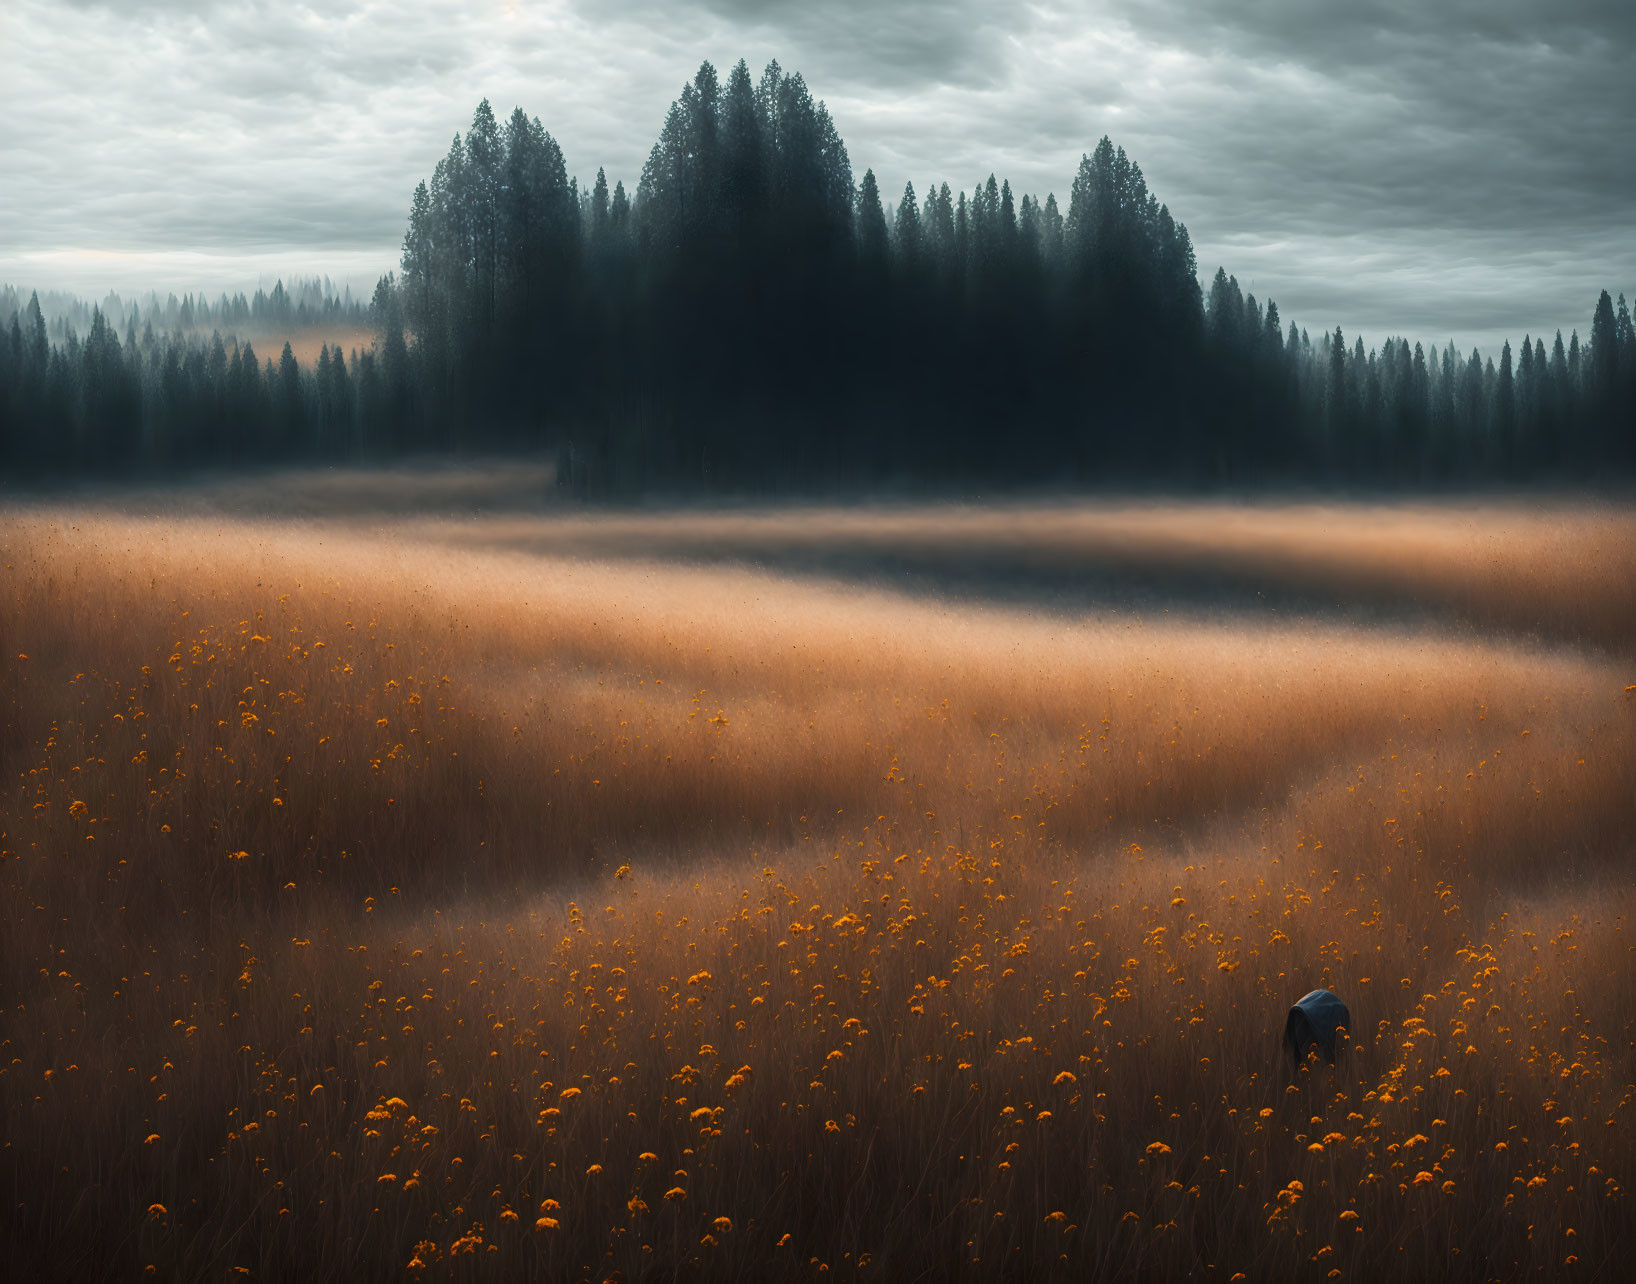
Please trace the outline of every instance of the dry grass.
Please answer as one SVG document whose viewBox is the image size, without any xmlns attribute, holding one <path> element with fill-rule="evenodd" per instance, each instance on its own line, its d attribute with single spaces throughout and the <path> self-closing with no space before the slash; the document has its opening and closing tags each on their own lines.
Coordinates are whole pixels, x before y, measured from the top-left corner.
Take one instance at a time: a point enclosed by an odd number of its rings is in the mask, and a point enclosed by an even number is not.
<svg viewBox="0 0 1636 1284">
<path fill-rule="evenodd" d="M 0 1246 L 26 1278 L 362 1278 L 1177 1278 L 1605 1278 L 1633 1251 L 1632 824 L 1636 817 L 1636 678 L 1609 621 L 1628 617 L 1633 520 L 1623 511 L 1266 510 L 1243 516 L 1165 509 L 502 518 L 380 527 L 17 509 L 0 516 L 4 1023 L 0 1027 Z M 1364 627 L 1343 618 L 1228 615 L 1177 598 L 1170 612 L 1039 613 L 673 560 L 679 554 L 781 557 L 790 541 L 958 560 L 980 555 L 1243 564 L 1343 599 L 1404 591 L 1460 626 Z M 1315 984 L 1341 992 L 1359 1028 L 1339 1066 L 1290 1075 L 1277 1058 L 1284 1010 Z"/>
</svg>

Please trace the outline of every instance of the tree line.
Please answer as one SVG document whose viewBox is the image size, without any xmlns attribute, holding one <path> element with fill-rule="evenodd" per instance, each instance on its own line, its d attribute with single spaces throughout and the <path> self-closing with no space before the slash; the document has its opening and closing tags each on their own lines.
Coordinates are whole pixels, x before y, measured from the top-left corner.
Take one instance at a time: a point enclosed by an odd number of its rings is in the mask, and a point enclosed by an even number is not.
<svg viewBox="0 0 1636 1284">
<path fill-rule="evenodd" d="M 0 335 L 0 462 L 22 471 L 117 473 L 137 469 L 377 457 L 397 452 L 403 416 L 383 377 L 380 345 L 352 353 L 350 365 L 342 349 L 325 344 L 313 368 L 302 370 L 287 340 L 277 360 L 259 358 L 251 341 L 224 340 L 221 333 L 156 332 L 150 322 L 139 335 L 130 327 L 123 342 L 101 307 L 92 307 L 90 328 L 83 338 L 67 323 L 60 342 L 53 342 L 37 295 Z M 406 372 L 393 370 L 389 382 L 401 386 Z"/>
<path fill-rule="evenodd" d="M 1411 484 L 1593 474 L 1636 468 L 1636 338 L 1626 300 L 1600 293 L 1586 340 L 1528 336 L 1488 357 L 1391 338 L 1372 351 L 1338 329 L 1313 339 L 1219 269 L 1204 291 L 1187 229 L 1150 191 L 1139 166 L 1106 138 L 1082 159 L 1063 208 L 989 177 L 966 192 L 943 183 L 888 198 L 868 169 L 859 180 L 826 107 L 775 61 L 756 79 L 741 60 L 723 81 L 706 62 L 672 105 L 633 193 L 598 173 L 582 188 L 550 133 L 519 109 L 502 123 L 485 100 L 411 200 L 399 272 L 380 280 L 368 309 L 378 340 L 350 357 L 327 347 L 304 369 L 286 344 L 275 362 L 220 332 L 243 324 L 230 300 L 204 323 L 119 327 L 94 307 L 83 339 L 72 324 L 49 336 L 37 299 L 14 308 L 0 339 L 0 457 L 13 466 L 88 469 L 558 445 L 583 483 L 610 492 L 653 488 L 794 489 L 903 480 L 967 485 L 1150 479 L 1185 482 L 1310 480 Z"/>
<path fill-rule="evenodd" d="M 100 311 L 109 323 L 131 340 L 147 330 L 207 335 L 213 330 L 233 332 L 365 325 L 368 319 L 365 304 L 353 298 L 348 285 L 337 289 L 326 276 L 293 279 L 288 286 L 280 278 L 271 290 L 259 288 L 252 294 L 223 292 L 214 302 L 201 293 L 170 294 L 163 300 L 154 291 L 129 302 L 111 290 L 99 305 L 62 292 L 48 292 L 44 298 L 32 295 L 45 317 L 48 335 L 55 342 L 62 342 L 70 329 L 80 332 L 91 328 L 94 313 Z M 27 305 L 14 286 L 0 286 L 0 320 L 23 315 Z"/>
</svg>

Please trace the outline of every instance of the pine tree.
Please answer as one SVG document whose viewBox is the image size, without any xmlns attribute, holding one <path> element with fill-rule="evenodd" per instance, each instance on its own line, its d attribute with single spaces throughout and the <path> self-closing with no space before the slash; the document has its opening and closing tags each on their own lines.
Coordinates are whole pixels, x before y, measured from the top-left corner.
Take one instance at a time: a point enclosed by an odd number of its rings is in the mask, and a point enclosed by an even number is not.
<svg viewBox="0 0 1636 1284">
<path fill-rule="evenodd" d="M 720 109 L 721 166 L 720 197 L 724 230 L 729 243 L 740 254 L 750 253 L 762 237 L 767 196 L 764 157 L 763 121 L 747 64 L 741 59 L 730 73 Z"/>
<path fill-rule="evenodd" d="M 1565 436 L 1571 438 L 1575 449 L 1584 448 L 1586 433 L 1585 415 L 1584 360 L 1576 328 L 1570 332 L 1567 356 L 1567 373 L 1562 385 L 1565 428 Z"/>
<path fill-rule="evenodd" d="M 1212 338 L 1221 352 L 1235 354 L 1243 342 L 1244 304 L 1236 278 L 1228 276 L 1224 268 L 1218 267 L 1210 291 L 1208 315 Z"/>
<path fill-rule="evenodd" d="M 279 447 L 278 454 L 287 454 L 300 443 L 303 420 L 302 387 L 299 369 L 290 344 L 287 340 L 283 346 L 279 362 L 277 384 L 278 439 L 275 444 Z"/>
<path fill-rule="evenodd" d="M 235 353 L 234 363 L 237 372 L 234 416 L 238 430 L 240 456 L 256 457 L 264 445 L 262 429 L 266 386 L 252 343 L 248 341 Z"/>
<path fill-rule="evenodd" d="M 857 236 L 860 259 L 869 274 L 884 274 L 888 258 L 888 233 L 877 182 L 871 168 L 866 170 L 857 195 Z"/>
<path fill-rule="evenodd" d="M 1461 440 L 1458 447 L 1463 451 L 1470 451 L 1474 443 L 1478 442 L 1485 425 L 1485 396 L 1483 363 L 1479 352 L 1474 348 L 1465 365 L 1459 388 L 1457 411 Z M 1468 456 L 1466 463 L 1475 463 Z"/>
<path fill-rule="evenodd" d="M 1009 181 L 1004 181 L 1000 187 L 997 216 L 997 252 L 1001 270 L 1009 274 L 1015 272 L 1018 256 L 1019 230 L 1015 205 Z M 993 184 L 992 174 L 988 183 Z"/>
<path fill-rule="evenodd" d="M 1531 456 L 1539 433 L 1540 403 L 1539 394 L 1542 371 L 1536 371 L 1532 335 L 1525 335 L 1516 361 L 1516 417 L 1515 440 L 1518 460 Z"/>
<path fill-rule="evenodd" d="M 476 298 L 475 319 L 485 339 L 491 334 L 496 320 L 496 304 L 501 257 L 500 194 L 505 151 L 498 124 L 486 97 L 479 104 L 465 139 L 466 162 L 462 200 L 470 237 L 470 255 Z"/>
<path fill-rule="evenodd" d="M 37 292 L 31 293 L 23 329 L 23 361 L 27 377 L 44 382 L 50 359 L 50 347 L 45 323 Z"/>
<path fill-rule="evenodd" d="M 907 182 L 898 206 L 893 229 L 897 261 L 905 271 L 912 272 L 919 266 L 923 252 L 923 238 L 921 218 L 912 182 Z"/>
<path fill-rule="evenodd" d="M 1018 256 L 1022 271 L 1032 279 L 1043 262 L 1043 250 L 1040 208 L 1030 195 L 1025 194 L 1019 204 L 1017 224 Z"/>
<path fill-rule="evenodd" d="M 1276 301 L 1269 300 L 1266 308 L 1262 348 L 1274 369 L 1281 370 L 1284 353 L 1284 344 L 1278 307 Z"/>
<path fill-rule="evenodd" d="M 1515 455 L 1516 403 L 1516 392 L 1514 383 L 1512 354 L 1509 342 L 1504 342 L 1497 380 L 1495 386 L 1491 425 L 1494 449 L 1500 470 L 1509 473 Z"/>
<path fill-rule="evenodd" d="M 1610 420 L 1610 432 L 1614 440 L 1614 449 L 1628 462 L 1636 462 L 1636 331 L 1625 296 L 1622 292 L 1618 297 L 1614 332 L 1617 369 L 1613 403 Z"/>
<path fill-rule="evenodd" d="M 953 203 L 949 186 L 946 182 L 939 186 L 929 188 L 922 212 L 923 233 L 928 255 L 941 277 L 946 280 L 952 277 L 955 268 L 956 246 Z"/>
<path fill-rule="evenodd" d="M 609 203 L 610 195 L 604 169 L 599 166 L 590 201 L 588 225 L 588 234 L 591 245 L 599 250 L 605 245 L 609 229 Z"/>
<path fill-rule="evenodd" d="M 541 329 L 543 301 L 560 294 L 577 261 L 581 237 L 580 204 L 559 146 L 537 119 L 530 119 L 519 108 L 509 117 L 504 136 L 504 181 L 498 194 L 499 232 L 497 281 L 503 295 L 494 304 L 513 334 L 533 338 Z"/>
<path fill-rule="evenodd" d="M 1069 211 L 1065 222 L 1065 242 L 1071 261 L 1082 270 L 1091 266 L 1099 255 L 1110 251 L 1114 216 L 1116 156 L 1110 138 L 1103 136 L 1093 153 L 1082 155 L 1080 166 L 1071 186 Z"/>
<path fill-rule="evenodd" d="M 316 446 L 321 454 L 327 452 L 333 445 L 335 417 L 333 395 L 332 364 L 329 345 L 326 341 L 321 348 L 315 371 L 315 397 L 317 414 L 313 434 Z"/>
<path fill-rule="evenodd" d="M 1350 426 L 1348 410 L 1348 382 L 1346 349 L 1342 328 L 1338 324 L 1328 344 L 1329 352 L 1325 390 L 1326 421 L 1328 432 L 1328 450 L 1332 453 L 1339 451 L 1346 439 Z"/>
<path fill-rule="evenodd" d="M 1048 271 L 1059 271 L 1063 262 L 1064 244 L 1064 222 L 1053 193 L 1048 193 L 1041 217 L 1041 234 L 1042 254 Z"/>
<path fill-rule="evenodd" d="M 340 452 L 356 453 L 359 444 L 356 437 L 356 411 L 353 392 L 346 362 L 341 348 L 337 346 L 333 352 L 330 378 L 334 423 L 335 445 Z"/>
<path fill-rule="evenodd" d="M 1556 440 L 1563 432 L 1569 414 L 1569 367 L 1562 335 L 1560 329 L 1555 334 L 1550 363 L 1550 397 L 1549 410 L 1553 439 L 1551 447 L 1554 456 L 1558 445 Z"/>
<path fill-rule="evenodd" d="M 10 318 L 0 330 L 0 463 L 15 466 L 29 453 L 22 437 L 21 419 L 29 408 L 25 408 L 19 386 L 23 341 L 18 312 L 12 308 Z M 0 319 L 5 316 L 7 297 L 9 291 L 0 293 Z"/>
<path fill-rule="evenodd" d="M 1601 290 L 1592 318 L 1588 356 L 1587 392 L 1595 409 L 1601 411 L 1610 403 L 1618 376 L 1619 358 L 1615 315 L 1612 300 L 1607 290 Z"/>
<path fill-rule="evenodd" d="M 981 182 L 974 187 L 972 200 L 968 207 L 970 250 L 974 271 L 978 279 L 986 283 L 989 277 L 1000 270 L 1000 195 L 995 176 L 990 174 L 985 184 Z"/>
<path fill-rule="evenodd" d="M 713 227 L 719 218 L 721 199 L 721 142 L 719 134 L 719 115 L 721 107 L 721 93 L 718 75 L 713 65 L 707 60 L 701 63 L 689 87 L 691 94 L 683 93 L 688 105 L 688 139 L 693 152 L 696 174 L 695 211 L 702 222 Z"/>
<path fill-rule="evenodd" d="M 1428 443 L 1431 394 L 1431 372 L 1424 349 L 1418 341 L 1414 347 L 1407 394 L 1407 404 L 1403 422 L 1405 426 L 1404 463 L 1418 463 L 1416 471 L 1423 472 Z"/>
<path fill-rule="evenodd" d="M 431 322 L 433 292 L 436 288 L 434 259 L 433 220 L 430 192 L 423 181 L 417 185 L 412 198 L 408 227 L 403 245 L 400 263 L 409 319 L 417 329 L 425 329 Z"/>
</svg>

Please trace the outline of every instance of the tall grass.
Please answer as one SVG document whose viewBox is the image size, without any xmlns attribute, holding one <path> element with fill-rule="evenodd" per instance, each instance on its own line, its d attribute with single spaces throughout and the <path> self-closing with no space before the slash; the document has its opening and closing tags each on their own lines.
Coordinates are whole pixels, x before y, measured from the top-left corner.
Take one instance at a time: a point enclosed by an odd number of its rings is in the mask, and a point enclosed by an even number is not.
<svg viewBox="0 0 1636 1284">
<path fill-rule="evenodd" d="M 860 540 L 858 514 L 498 519 L 359 527 L 22 509 L 0 517 L 2 970 L 0 1191 L 7 1257 L 26 1278 L 401 1278 L 1098 1278 L 1605 1277 L 1632 1252 L 1632 823 L 1636 816 L 1636 678 L 1615 635 L 1629 514 L 1562 509 L 1481 532 L 1465 513 L 1272 510 L 1280 571 L 1344 600 L 1402 583 L 1462 624 L 1388 627 L 1206 610 L 1042 615 L 673 559 L 730 533 L 735 556 L 778 555 L 780 539 Z M 1207 561 L 1213 514 L 901 512 L 861 543 L 957 560 L 1004 544 L 1010 528 L 1072 563 L 1118 519 L 1132 541 Z M 1339 1064 L 1289 1072 L 1277 1043 L 1287 1005 L 1318 984 L 1343 994 L 1357 1027 Z"/>
</svg>

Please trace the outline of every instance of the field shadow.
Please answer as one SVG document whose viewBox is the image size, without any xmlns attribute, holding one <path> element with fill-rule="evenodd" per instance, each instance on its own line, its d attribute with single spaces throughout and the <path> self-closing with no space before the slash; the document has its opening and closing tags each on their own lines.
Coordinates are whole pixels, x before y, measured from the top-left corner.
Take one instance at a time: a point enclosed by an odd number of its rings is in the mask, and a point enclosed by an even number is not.
<svg viewBox="0 0 1636 1284">
<path fill-rule="evenodd" d="M 720 542 L 689 538 L 685 531 L 646 539 L 603 540 L 517 532 L 478 519 L 439 529 L 436 539 L 470 549 L 550 556 L 611 557 L 699 567 L 733 567 L 810 580 L 836 582 L 923 599 L 949 600 L 1075 617 L 1116 615 L 1155 616 L 1171 611 L 1197 619 L 1239 622 L 1268 617 L 1365 627 L 1460 630 L 1552 644 L 1582 645 L 1620 655 L 1636 650 L 1636 630 L 1624 627 L 1623 614 L 1604 620 L 1517 599 L 1476 601 L 1376 583 L 1345 580 L 1321 586 L 1315 574 L 1292 574 L 1285 568 L 1206 561 L 1197 565 L 1018 547 L 891 547 L 888 543 L 814 545 L 776 540 Z"/>
</svg>

